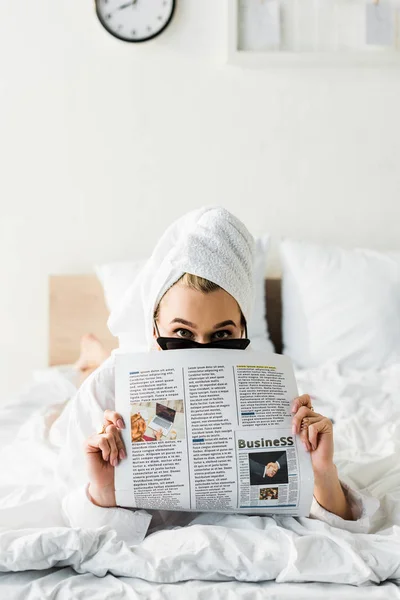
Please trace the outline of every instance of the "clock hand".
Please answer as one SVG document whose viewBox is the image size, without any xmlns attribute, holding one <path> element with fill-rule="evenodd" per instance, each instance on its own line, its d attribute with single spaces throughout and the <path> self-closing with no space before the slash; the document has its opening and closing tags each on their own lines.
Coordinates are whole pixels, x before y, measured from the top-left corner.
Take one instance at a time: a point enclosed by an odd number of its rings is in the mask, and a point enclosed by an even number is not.
<svg viewBox="0 0 400 600">
<path fill-rule="evenodd" d="M 131 1 L 126 3 L 120 6 L 119 6 L 117 10 L 121 10 L 133 5 L 136 4 L 137 0 L 133 0 Z"/>
</svg>

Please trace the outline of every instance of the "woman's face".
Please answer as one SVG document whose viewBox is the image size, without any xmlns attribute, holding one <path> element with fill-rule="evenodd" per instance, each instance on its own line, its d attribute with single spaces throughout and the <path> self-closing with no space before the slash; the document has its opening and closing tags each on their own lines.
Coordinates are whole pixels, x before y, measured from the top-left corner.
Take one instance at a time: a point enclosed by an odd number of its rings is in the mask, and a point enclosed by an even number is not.
<svg viewBox="0 0 400 600">
<path fill-rule="evenodd" d="M 209 293 L 204 293 L 190 288 L 180 283 L 176 283 L 166 292 L 160 303 L 157 325 L 161 337 L 180 337 L 193 340 L 199 343 L 207 343 L 217 340 L 242 337 L 243 330 L 241 326 L 241 312 L 238 304 L 234 298 L 222 288 Z M 154 338 L 158 337 L 154 328 Z"/>
</svg>

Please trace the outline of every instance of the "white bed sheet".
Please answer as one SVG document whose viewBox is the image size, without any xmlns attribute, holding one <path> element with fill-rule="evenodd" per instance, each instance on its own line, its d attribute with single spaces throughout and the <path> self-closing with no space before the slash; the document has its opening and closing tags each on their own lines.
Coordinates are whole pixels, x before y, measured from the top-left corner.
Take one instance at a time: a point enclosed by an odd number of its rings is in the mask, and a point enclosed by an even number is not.
<svg viewBox="0 0 400 600">
<path fill-rule="evenodd" d="M 333 362 L 322 367 L 296 373 L 300 391 L 314 394 L 313 404 L 316 410 L 334 419 L 335 459 L 341 478 L 360 489 L 367 489 L 381 501 L 381 508 L 372 534 L 351 534 L 310 519 L 270 518 L 215 515 L 215 525 L 199 525 L 159 532 L 148 537 L 138 546 L 129 548 L 104 529 L 96 531 L 69 529 L 65 525 L 54 483 L 58 449 L 52 425 L 75 390 L 76 378 L 73 369 L 50 369 L 36 374 L 36 379 L 14 402 L 0 410 L 2 429 L 0 441 L 4 467 L 0 487 L 0 571 L 27 571 L 19 573 L 2 573 L 0 577 L 0 597 L 42 598 L 41 589 L 50 597 L 57 589 L 57 598 L 70 597 L 83 588 L 88 599 L 108 589 L 114 598 L 133 598 L 146 595 L 152 598 L 187 597 L 188 585 L 192 597 L 222 598 L 234 593 L 236 598 L 263 598 L 267 592 L 277 597 L 316 598 L 331 591 L 334 598 L 397 598 L 400 584 L 400 364 L 378 371 L 340 373 Z"/>
<path fill-rule="evenodd" d="M 331 600 L 400 600 L 400 588 L 394 582 L 385 582 L 379 585 L 368 584 L 356 588 L 348 585 L 322 583 L 277 583 L 273 581 L 250 583 L 233 581 L 227 582 L 190 581 L 172 584 L 160 584 L 147 582 L 136 578 L 116 577 L 110 574 L 100 579 L 91 574 L 78 574 L 70 567 L 49 569 L 41 571 L 28 571 L 13 573 L 0 573 L 0 597 L 9 600 L 70 600 L 75 597 L 90 600 L 108 599 L 117 600 L 191 600 L 195 598 L 215 600 L 264 600 L 269 599 L 278 600 Z"/>
</svg>

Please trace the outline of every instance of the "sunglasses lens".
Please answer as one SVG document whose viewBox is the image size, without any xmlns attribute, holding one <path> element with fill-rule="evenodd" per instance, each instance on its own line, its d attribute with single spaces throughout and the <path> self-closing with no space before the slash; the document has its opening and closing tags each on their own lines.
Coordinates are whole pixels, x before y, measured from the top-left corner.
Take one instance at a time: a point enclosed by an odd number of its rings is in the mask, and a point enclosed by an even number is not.
<svg viewBox="0 0 400 600">
<path fill-rule="evenodd" d="M 212 342 L 207 346 L 217 348 L 236 349 L 246 349 L 249 344 L 250 344 L 250 340 L 246 338 L 234 338 Z"/>
<path fill-rule="evenodd" d="M 250 340 L 246 338 L 236 338 L 223 340 L 202 344 L 189 339 L 169 337 L 158 337 L 157 340 L 158 345 L 164 350 L 182 349 L 189 348 L 214 348 L 237 349 L 245 349 L 250 344 Z"/>
<path fill-rule="evenodd" d="M 181 338 L 165 337 L 157 337 L 157 342 L 162 349 L 164 350 L 181 349 L 197 347 L 197 343 L 191 340 Z M 198 345 L 201 346 L 201 344 Z"/>
</svg>

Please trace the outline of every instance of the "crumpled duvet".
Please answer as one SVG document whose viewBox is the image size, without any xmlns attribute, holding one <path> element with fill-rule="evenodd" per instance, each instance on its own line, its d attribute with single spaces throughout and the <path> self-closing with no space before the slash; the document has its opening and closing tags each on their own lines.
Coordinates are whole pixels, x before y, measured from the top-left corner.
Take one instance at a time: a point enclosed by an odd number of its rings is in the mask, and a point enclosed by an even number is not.
<svg viewBox="0 0 400 600">
<path fill-rule="evenodd" d="M 149 582 L 173 583 L 192 579 L 253 582 L 272 580 L 279 582 L 326 582 L 359 585 L 391 579 L 400 584 L 400 363 L 379 371 L 341 373 L 333 363 L 320 368 L 296 372 L 300 392 L 312 393 L 315 410 L 334 419 L 335 459 L 340 476 L 357 488 L 367 490 L 380 500 L 380 507 L 374 516 L 370 534 L 351 533 L 310 518 L 267 517 L 236 515 L 202 514 L 187 526 L 157 532 L 145 538 L 140 544 L 131 547 L 116 538 L 115 533 L 106 528 L 94 530 L 74 529 L 65 526 L 54 481 L 58 450 L 57 442 L 52 435 L 52 425 L 75 388 L 63 375 L 57 372 L 35 383 L 13 405 L 3 409 L 0 415 L 1 422 L 7 422 L 7 443 L 2 447 L 3 471 L 0 483 L 0 571 L 46 569 L 52 566 L 70 566 L 77 572 L 103 576 L 107 574 L 139 578 Z"/>
<path fill-rule="evenodd" d="M 137 546 L 130 547 L 124 542 L 116 540 L 115 533 L 109 530 L 81 530 L 62 527 L 3 531 L 0 535 L 0 571 L 49 568 L 71 565 L 77 573 L 91 573 L 100 577 L 110 573 L 117 576 L 135 577 L 152 582 L 170 583 L 192 579 L 224 581 L 231 580 L 254 582 L 274 579 L 278 582 L 305 582 L 309 581 L 332 582 L 360 585 L 368 581 L 377 583 L 389 579 L 400 581 L 400 528 L 395 526 L 376 534 L 355 534 L 330 527 L 315 521 L 312 528 L 304 527 L 303 519 L 260 517 L 245 517 L 241 516 L 224 516 L 213 525 L 198 524 L 167 531 L 161 531 L 149 536 Z"/>
</svg>

